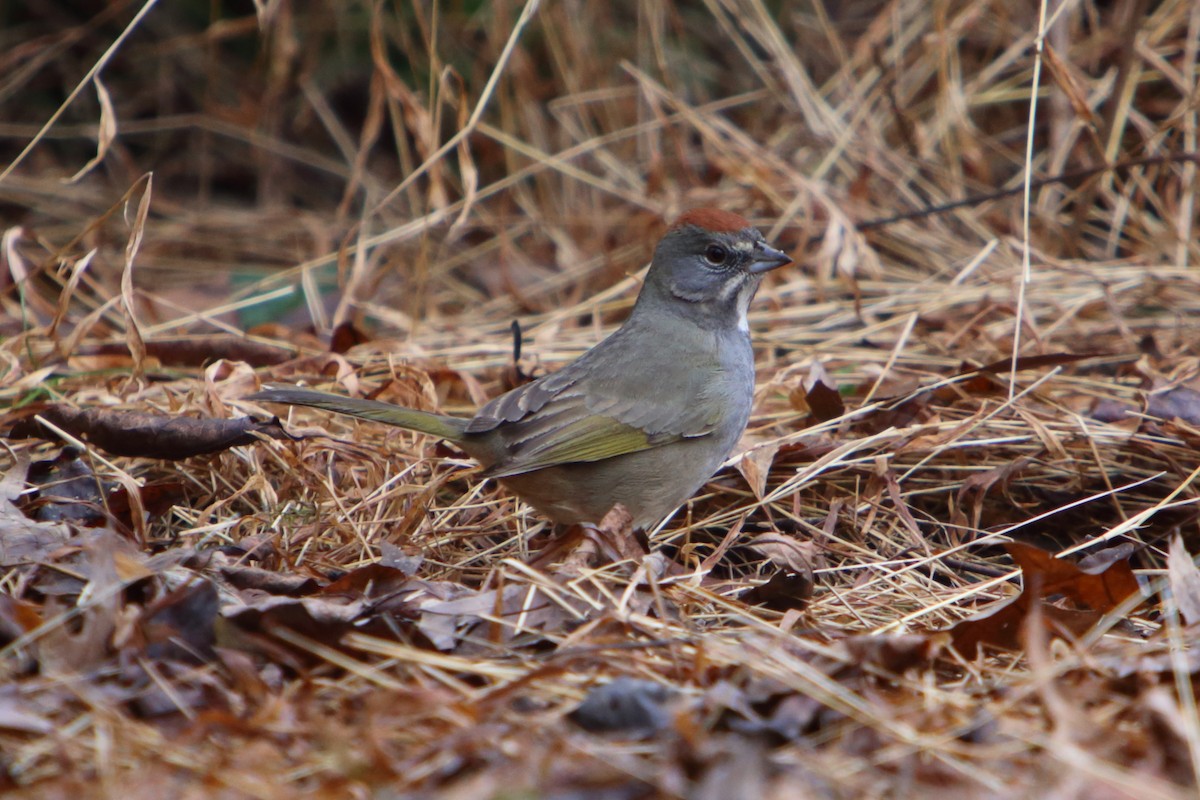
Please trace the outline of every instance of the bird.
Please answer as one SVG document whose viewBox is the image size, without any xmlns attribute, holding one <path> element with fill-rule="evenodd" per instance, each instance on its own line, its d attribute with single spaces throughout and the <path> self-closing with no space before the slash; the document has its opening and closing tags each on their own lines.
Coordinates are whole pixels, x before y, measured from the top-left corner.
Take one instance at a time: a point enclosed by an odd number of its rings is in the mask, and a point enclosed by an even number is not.
<svg viewBox="0 0 1200 800">
<path fill-rule="evenodd" d="M 490 400 L 471 418 L 444 415 L 303 388 L 271 385 L 246 400 L 312 407 L 421 432 L 453 443 L 482 466 L 482 476 L 494 479 L 555 524 L 598 525 L 618 503 L 629 511 L 634 529 L 649 530 L 691 498 L 729 456 L 748 424 L 753 402 L 755 373 L 747 311 L 765 273 L 793 262 L 787 254 L 768 245 L 760 231 L 741 215 L 716 208 L 695 208 L 680 215 L 659 241 L 630 315 L 618 329 L 568 365 Z"/>
</svg>

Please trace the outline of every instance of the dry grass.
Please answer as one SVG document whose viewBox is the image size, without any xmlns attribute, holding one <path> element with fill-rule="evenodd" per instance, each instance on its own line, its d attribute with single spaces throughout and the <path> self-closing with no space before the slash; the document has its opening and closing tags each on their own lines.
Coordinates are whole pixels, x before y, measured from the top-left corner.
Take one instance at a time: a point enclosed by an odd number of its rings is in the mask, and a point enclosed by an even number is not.
<svg viewBox="0 0 1200 800">
<path fill-rule="evenodd" d="M 444 447 L 406 432 L 298 411 L 293 428 L 331 433 L 173 462 L 88 454 L 84 462 L 132 506 L 70 542 L 4 568 L 1 600 L 0 785 L 35 796 L 785 797 L 1194 797 L 1200 742 L 1191 636 L 1168 592 L 1115 614 L 1081 643 L 1026 636 L 1024 653 L 960 658 L 934 633 L 1016 591 L 1012 563 L 996 545 L 1012 537 L 1071 554 L 1132 541 L 1140 574 L 1159 591 L 1173 534 L 1196 552 L 1197 415 L 1177 391 L 1197 381 L 1196 90 L 1200 7 L 1186 0 L 1063 3 L 1035 59 L 1038 8 L 1008 2 L 787 4 L 710 0 L 703 4 L 270 5 L 261 17 L 207 19 L 208 8 L 152 7 L 101 72 L 118 123 L 101 165 L 74 184 L 63 182 L 93 156 L 100 106 L 90 85 L 43 134 L 38 130 L 137 12 L 119 3 L 90 20 L 59 4 L 15 12 L 0 34 L 3 253 L 0 394 L 12 412 L 42 400 L 220 418 L 263 410 L 237 400 L 266 380 L 302 380 L 464 414 L 512 380 L 512 320 L 522 323 L 525 371 L 552 369 L 595 343 L 624 316 L 662 223 L 687 206 L 716 205 L 748 215 L 805 266 L 768 279 L 752 315 L 760 385 L 744 457 L 650 537 L 649 556 L 626 534 L 559 546 L 541 522 Z M 587 734 L 565 716 L 594 687 L 624 675 L 675 690 L 653 736 Z M 749 543 L 775 531 L 794 543 L 815 577 L 812 598 L 771 608 L 745 602 L 744 593 L 780 571 L 780 554 Z M 174 343 L 186 334 L 217 353 L 216 333 L 299 354 L 256 371 L 233 360 L 204 365 Z M 1021 192 L 876 226 L 875 220 L 1123 161 L 1137 164 L 1051 184 Z M 1166 420 L 1099 421 L 1098 403 L 1143 407 L 1152 392 L 1181 403 Z M 823 377 L 847 402 L 843 417 L 817 424 L 802 401 L 806 381 Z M 1093 354 L 973 381 L 961 369 L 1015 356 Z M 217 649 L 198 659 L 165 647 L 151 631 L 162 609 L 179 609 L 167 637 L 194 643 L 214 628 Z M 55 445 L 11 439 L 0 462 L 11 483 Z M 327 337 L 337 327 L 371 334 L 335 355 Z M 209 604 L 171 593 L 202 584 L 216 590 Z M 416 576 L 370 571 L 379 558 Z"/>
</svg>

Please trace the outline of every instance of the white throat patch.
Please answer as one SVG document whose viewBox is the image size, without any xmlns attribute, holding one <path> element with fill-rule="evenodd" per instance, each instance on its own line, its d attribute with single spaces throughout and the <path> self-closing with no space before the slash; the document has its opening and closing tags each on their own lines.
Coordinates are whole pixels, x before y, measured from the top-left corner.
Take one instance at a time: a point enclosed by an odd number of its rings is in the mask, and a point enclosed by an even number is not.
<svg viewBox="0 0 1200 800">
<path fill-rule="evenodd" d="M 757 288 L 758 281 L 752 278 L 744 282 L 741 287 L 737 299 L 737 326 L 738 330 L 749 333 L 748 313 L 748 309 Z"/>
</svg>

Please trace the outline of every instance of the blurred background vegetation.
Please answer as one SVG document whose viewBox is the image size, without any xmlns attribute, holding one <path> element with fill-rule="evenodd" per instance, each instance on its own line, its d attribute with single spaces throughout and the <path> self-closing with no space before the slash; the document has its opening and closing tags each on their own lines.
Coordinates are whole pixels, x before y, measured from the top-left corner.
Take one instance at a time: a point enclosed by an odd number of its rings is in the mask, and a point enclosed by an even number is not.
<svg viewBox="0 0 1200 800">
<path fill-rule="evenodd" d="M 714 204 L 749 214 L 814 267 L 819 290 L 836 292 L 881 268 L 915 279 L 952 275 L 993 237 L 1005 242 L 988 266 L 1005 283 L 1019 266 L 1020 198 L 1011 196 L 919 221 L 854 231 L 864 222 L 1019 185 L 1023 178 L 1039 5 L 1028 2 L 753 2 L 456 2 L 72 3 L 49 0 L 0 7 L 0 164 L 12 162 L 127 28 L 131 30 L 99 72 L 117 130 L 100 164 L 75 183 L 63 183 L 95 155 L 101 110 L 97 87 L 88 84 L 0 185 L 0 222 L 24 232 L 12 245 L 58 292 L 63 266 L 100 247 L 87 272 L 94 305 L 114 290 L 129 226 L 115 210 L 143 175 L 153 171 L 152 216 L 137 263 L 136 285 L 148 319 L 197 331 L 196 309 L 242 326 L 280 319 L 325 332 L 340 319 L 409 336 L 420 322 L 446 323 L 462 312 L 494 325 L 564 307 L 611 286 L 644 265 L 662 221 L 689 205 Z M 1135 159 L 1172 159 L 1195 145 L 1195 18 L 1190 1 L 1049 3 L 1051 18 L 1031 166 L 1035 179 Z M 1194 258 L 1194 164 L 1158 162 L 1129 171 L 1103 171 L 1036 191 L 1031 245 L 1038 257 L 1181 262 Z M 234 300 L 238 315 L 219 313 Z"/>
</svg>

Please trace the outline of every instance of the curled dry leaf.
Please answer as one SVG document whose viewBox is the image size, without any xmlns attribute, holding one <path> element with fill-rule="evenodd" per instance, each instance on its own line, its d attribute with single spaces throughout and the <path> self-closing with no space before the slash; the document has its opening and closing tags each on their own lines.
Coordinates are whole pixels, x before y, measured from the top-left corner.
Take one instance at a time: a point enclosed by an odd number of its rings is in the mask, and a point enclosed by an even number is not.
<svg viewBox="0 0 1200 800">
<path fill-rule="evenodd" d="M 233 447 L 256 443 L 261 436 L 279 439 L 292 439 L 276 418 L 262 422 L 249 417 L 230 419 L 201 419 L 101 408 L 78 409 L 56 403 L 41 409 L 37 416 L 74 437 L 85 441 L 113 455 L 175 460 L 223 451 Z M 14 438 L 38 438 L 57 439 L 57 434 L 32 416 L 14 425 L 9 435 Z"/>
<path fill-rule="evenodd" d="M 147 355 L 165 366 L 196 367 L 212 363 L 214 359 L 246 363 L 253 367 L 274 366 L 290 360 L 296 356 L 297 350 L 275 342 L 264 342 L 227 334 L 206 334 L 202 336 L 160 336 L 145 343 Z M 90 342 L 81 344 L 72 351 L 74 357 L 114 356 L 128 356 L 128 347 L 123 344 L 108 342 Z"/>
<path fill-rule="evenodd" d="M 759 501 L 765 497 L 767 481 L 770 469 L 780 448 L 780 444 L 777 439 L 767 443 L 753 447 L 742 453 L 735 466 L 743 476 Z"/>
<path fill-rule="evenodd" d="M 772 563 L 781 567 L 766 583 L 757 586 L 740 596 L 742 601 L 751 605 L 762 605 L 777 610 L 785 610 L 801 606 L 811 597 L 814 584 L 814 566 L 822 565 L 822 559 L 814 543 L 810 541 L 802 541 L 779 532 L 773 532 L 754 537 L 748 544 L 750 548 L 765 556 Z"/>
<path fill-rule="evenodd" d="M 772 563 L 792 572 L 805 575 L 808 579 L 812 579 L 814 566 L 822 566 L 821 556 L 815 544 L 811 541 L 803 541 L 779 532 L 772 532 L 756 536 L 747 543 L 749 547 L 764 556 Z"/>
</svg>

